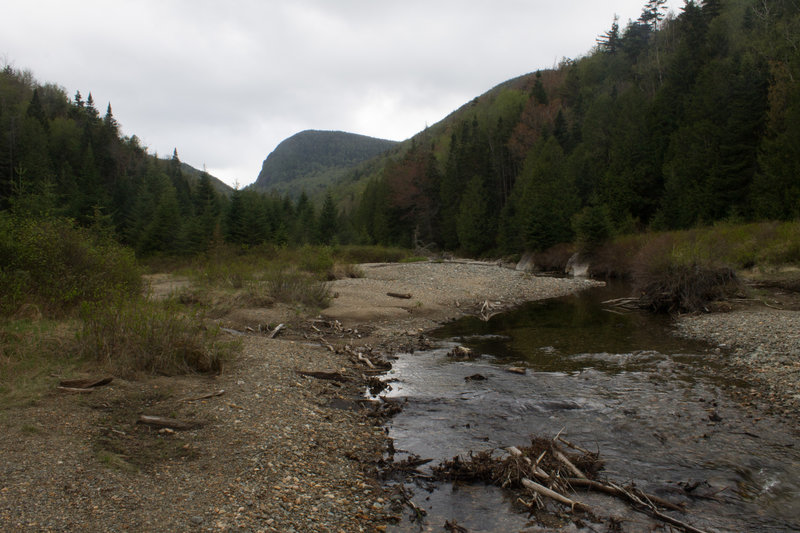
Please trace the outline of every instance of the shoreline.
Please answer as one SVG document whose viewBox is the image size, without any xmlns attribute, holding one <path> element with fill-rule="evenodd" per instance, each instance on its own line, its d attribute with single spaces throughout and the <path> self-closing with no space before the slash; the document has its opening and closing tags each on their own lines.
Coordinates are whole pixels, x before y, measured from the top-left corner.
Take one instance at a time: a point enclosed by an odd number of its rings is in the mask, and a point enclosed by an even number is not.
<svg viewBox="0 0 800 533">
<path fill-rule="evenodd" d="M 752 383 L 752 387 L 741 393 L 742 404 L 764 403 L 764 408 L 780 415 L 795 418 L 800 414 L 800 311 L 756 306 L 750 306 L 743 309 L 679 317 L 675 322 L 677 333 L 686 337 L 708 342 L 727 354 L 723 356 L 723 361 L 736 376 Z"/>
<path fill-rule="evenodd" d="M 243 351 L 221 376 L 147 377 L 133 381 L 117 379 L 89 395 L 70 395 L 54 390 L 32 405 L 10 408 L 0 414 L 0 529 L 22 531 L 166 531 L 380 531 L 393 518 L 389 497 L 376 475 L 388 443 L 380 412 L 364 407 L 363 391 L 374 372 L 358 354 L 377 364 L 392 353 L 430 347 L 425 332 L 463 315 L 500 312 L 531 301 L 562 296 L 603 284 L 587 279 L 536 277 L 489 262 L 363 264 L 364 277 L 333 281 L 330 288 L 337 296 L 318 318 L 299 317 L 289 307 L 234 309 L 216 321 L 242 339 Z M 797 416 L 799 371 L 800 330 L 800 312 L 749 307 L 732 312 L 679 317 L 676 322 L 677 333 L 706 340 L 733 354 L 723 360 L 734 372 L 755 383 L 773 383 L 762 388 L 767 400 L 795 395 L 790 403 L 776 403 L 786 416 Z M 163 416 L 193 422 L 192 429 L 163 431 L 136 423 L 141 414 Z M 258 332 L 257 325 L 280 322 L 288 325 L 275 339 Z"/>
<path fill-rule="evenodd" d="M 234 309 L 216 321 L 243 341 L 243 351 L 220 376 L 145 377 L 131 381 L 119 379 L 86 395 L 69 395 L 54 389 L 31 405 L 6 409 L 0 420 L 0 529 L 19 531 L 234 531 L 381 532 L 393 515 L 376 473 L 388 442 L 380 418 L 362 402 L 368 371 L 349 346 L 378 361 L 381 356 L 425 345 L 424 332 L 448 320 L 484 309 L 495 312 L 532 300 L 561 296 L 599 283 L 593 281 L 535 277 L 492 264 L 427 263 L 364 265 L 365 277 L 332 282 L 332 289 L 338 296 L 320 318 L 309 320 L 283 307 Z M 190 429 L 154 428 L 137 422 L 141 415 L 169 417 L 190 423 Z M 288 326 L 273 340 L 253 326 L 279 322 Z M 411 298 L 389 297 L 388 292 L 411 294 Z"/>
</svg>

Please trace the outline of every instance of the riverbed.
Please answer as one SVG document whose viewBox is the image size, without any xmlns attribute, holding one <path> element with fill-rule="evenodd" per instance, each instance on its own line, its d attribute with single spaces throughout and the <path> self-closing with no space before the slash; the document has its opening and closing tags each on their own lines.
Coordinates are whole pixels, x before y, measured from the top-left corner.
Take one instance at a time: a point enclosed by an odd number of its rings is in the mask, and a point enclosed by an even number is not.
<svg viewBox="0 0 800 533">
<path fill-rule="evenodd" d="M 749 383 L 726 370 L 725 353 L 717 347 L 676 337 L 668 320 L 644 313 L 623 313 L 605 308 L 599 303 L 626 290 L 612 287 L 529 304 L 486 321 L 463 317 L 435 331 L 442 345 L 431 351 L 401 354 L 386 378 L 392 388 L 387 396 L 407 402 L 387 428 L 397 450 L 396 460 L 410 454 L 433 459 L 432 464 L 474 451 L 527 445 L 531 436 L 562 436 L 591 450 L 598 450 L 605 461 L 604 477 L 619 483 L 634 483 L 643 490 L 686 505 L 688 511 L 675 517 L 706 531 L 797 531 L 800 527 L 800 450 L 795 445 L 798 430 L 789 421 L 744 408 L 736 402 L 734 392 Z M 446 521 L 455 522 L 473 532 L 539 531 L 536 518 L 529 518 L 509 494 L 489 487 L 439 484 L 435 488 L 416 486 L 414 503 L 426 512 L 422 525 L 407 518 L 389 531 L 440 531 Z M 600 516 L 621 518 L 623 531 L 646 531 L 656 523 L 612 498 L 581 493 L 576 498 L 595 508 Z M 457 360 L 447 355 L 455 344 L 472 348 L 474 357 Z M 507 371 L 511 366 L 526 368 L 525 375 Z"/>
</svg>

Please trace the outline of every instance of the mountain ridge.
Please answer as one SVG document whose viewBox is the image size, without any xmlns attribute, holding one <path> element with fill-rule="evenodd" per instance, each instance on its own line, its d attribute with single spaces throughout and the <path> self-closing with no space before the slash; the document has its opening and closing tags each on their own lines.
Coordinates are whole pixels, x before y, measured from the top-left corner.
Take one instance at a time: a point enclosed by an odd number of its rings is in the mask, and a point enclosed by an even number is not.
<svg viewBox="0 0 800 533">
<path fill-rule="evenodd" d="M 312 193 L 335 182 L 336 178 L 346 173 L 359 164 L 394 148 L 399 142 L 347 132 L 309 129 L 297 133 L 282 141 L 265 159 L 258 177 L 251 187 L 261 191 L 271 191 L 296 196 L 303 190 Z"/>
</svg>

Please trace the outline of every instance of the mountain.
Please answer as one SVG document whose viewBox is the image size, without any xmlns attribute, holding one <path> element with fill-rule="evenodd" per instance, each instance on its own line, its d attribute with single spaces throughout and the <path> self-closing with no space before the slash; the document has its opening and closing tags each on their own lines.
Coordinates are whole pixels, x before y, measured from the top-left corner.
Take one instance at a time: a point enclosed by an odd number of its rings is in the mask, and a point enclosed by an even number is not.
<svg viewBox="0 0 800 533">
<path fill-rule="evenodd" d="M 350 133 L 335 131 L 306 130 L 290 137 L 283 141 L 271 152 L 263 163 L 261 172 L 252 187 L 261 191 L 272 191 L 296 197 L 304 190 L 311 196 L 315 196 L 344 175 L 355 166 L 397 146 L 397 142 Z"/>
<path fill-rule="evenodd" d="M 214 188 L 219 194 L 230 195 L 234 189 L 218 178 L 212 175 L 207 173 L 209 175 L 211 183 Z M 182 173 L 194 181 L 198 181 L 203 173 L 204 172 L 181 161 L 181 169 Z"/>
</svg>

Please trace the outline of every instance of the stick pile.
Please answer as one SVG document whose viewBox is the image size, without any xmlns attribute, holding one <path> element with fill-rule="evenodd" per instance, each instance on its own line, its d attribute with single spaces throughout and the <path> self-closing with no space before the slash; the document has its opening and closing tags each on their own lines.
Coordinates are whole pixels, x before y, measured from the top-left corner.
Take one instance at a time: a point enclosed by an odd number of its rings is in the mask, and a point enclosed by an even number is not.
<svg viewBox="0 0 800 533">
<path fill-rule="evenodd" d="M 519 500 L 533 512 L 546 509 L 546 501 L 554 501 L 570 508 L 571 512 L 583 512 L 596 517 L 593 509 L 577 500 L 575 495 L 576 489 L 600 492 L 617 497 L 627 502 L 635 509 L 689 533 L 703 533 L 698 529 L 665 513 L 661 509 L 684 512 L 683 507 L 653 495 L 647 494 L 632 485 L 625 486 L 598 479 L 598 474 L 604 464 L 597 453 L 588 451 L 573 444 L 558 435 L 553 439 L 533 437 L 530 446 L 505 448 L 508 453 L 505 457 L 497 457 L 492 451 L 470 452 L 467 458 L 457 456 L 432 468 L 434 477 L 441 481 L 481 482 L 516 491 L 520 495 Z"/>
</svg>

